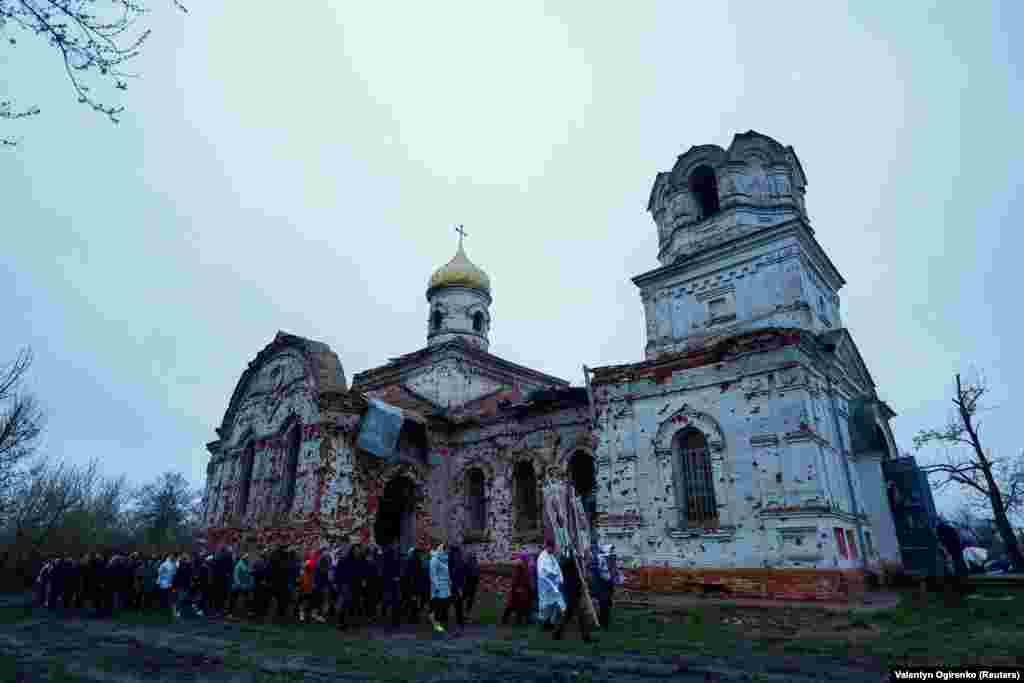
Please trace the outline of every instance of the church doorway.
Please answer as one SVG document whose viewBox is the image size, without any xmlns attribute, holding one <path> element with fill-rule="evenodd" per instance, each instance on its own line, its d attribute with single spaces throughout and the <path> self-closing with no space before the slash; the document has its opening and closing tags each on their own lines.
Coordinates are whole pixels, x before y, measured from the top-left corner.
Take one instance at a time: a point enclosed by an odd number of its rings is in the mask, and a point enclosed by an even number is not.
<svg viewBox="0 0 1024 683">
<path fill-rule="evenodd" d="M 576 451 L 569 461 L 568 466 L 568 475 L 576 494 L 582 498 L 588 518 L 592 523 L 596 514 L 596 472 L 593 457 L 584 451 Z"/>
<path fill-rule="evenodd" d="M 416 490 L 414 482 L 408 476 L 398 475 L 388 481 L 379 500 L 374 529 L 374 536 L 378 545 L 385 546 L 397 540 L 402 548 L 409 548 L 415 546 L 415 512 Z"/>
</svg>

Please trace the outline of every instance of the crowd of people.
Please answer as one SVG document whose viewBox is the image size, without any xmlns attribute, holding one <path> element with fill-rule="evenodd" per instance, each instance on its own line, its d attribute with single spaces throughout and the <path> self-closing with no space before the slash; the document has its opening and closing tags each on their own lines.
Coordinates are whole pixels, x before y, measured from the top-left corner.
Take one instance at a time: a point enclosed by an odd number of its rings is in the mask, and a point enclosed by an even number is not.
<svg viewBox="0 0 1024 683">
<path fill-rule="evenodd" d="M 432 548 L 402 549 L 396 542 L 385 546 L 353 544 L 302 554 L 280 545 L 252 555 L 225 547 L 213 553 L 169 555 L 162 559 L 133 553 L 94 553 L 81 557 L 54 557 L 42 565 L 35 583 L 37 603 L 51 610 L 92 607 L 96 616 L 107 617 L 120 610 L 170 610 L 177 620 L 201 616 L 233 619 L 240 609 L 256 620 L 275 613 L 278 618 L 294 617 L 300 622 L 333 622 L 342 630 L 351 624 L 390 623 L 394 628 L 406 623 L 419 623 L 424 614 L 436 632 L 448 631 L 451 611 L 460 631 L 473 609 L 480 580 L 480 567 L 473 551 L 439 542 Z M 551 540 L 538 556 L 520 555 L 502 621 L 506 625 L 510 616 L 540 624 L 560 639 L 565 626 L 575 617 L 585 640 L 590 640 L 589 623 L 581 610 L 582 581 L 577 560 L 558 556 Z M 590 585 L 603 628 L 608 628 L 614 587 L 623 582 L 615 565 L 613 548 L 593 546 Z"/>
</svg>

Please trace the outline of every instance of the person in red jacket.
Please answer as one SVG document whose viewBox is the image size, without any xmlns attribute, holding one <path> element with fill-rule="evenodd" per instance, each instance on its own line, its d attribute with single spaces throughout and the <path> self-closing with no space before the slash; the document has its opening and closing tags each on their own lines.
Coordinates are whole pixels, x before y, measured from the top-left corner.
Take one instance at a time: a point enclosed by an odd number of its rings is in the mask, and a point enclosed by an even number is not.
<svg viewBox="0 0 1024 683">
<path fill-rule="evenodd" d="M 298 592 L 299 598 L 298 605 L 300 622 L 305 622 L 310 609 L 315 606 L 314 580 L 314 576 L 316 568 L 313 559 L 309 559 L 304 562 L 299 579 Z"/>
<path fill-rule="evenodd" d="M 526 553 L 518 555 L 512 586 L 507 601 L 505 610 L 501 620 L 502 625 L 506 625 L 510 616 L 516 615 L 518 623 L 522 626 L 527 620 L 532 603 L 532 596 L 528 557 Z"/>
</svg>

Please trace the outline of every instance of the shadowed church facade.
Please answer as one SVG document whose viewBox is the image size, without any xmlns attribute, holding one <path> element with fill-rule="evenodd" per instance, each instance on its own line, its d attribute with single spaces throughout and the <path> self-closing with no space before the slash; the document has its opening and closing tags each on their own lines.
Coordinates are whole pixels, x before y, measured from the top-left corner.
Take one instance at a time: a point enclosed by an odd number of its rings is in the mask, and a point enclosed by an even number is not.
<svg viewBox="0 0 1024 683">
<path fill-rule="evenodd" d="M 429 308 L 426 347 L 354 376 L 350 386 L 336 354 L 322 343 L 279 332 L 243 372 L 209 451 L 205 520 L 210 546 L 284 543 L 312 547 L 329 540 L 422 543 L 437 535 L 475 547 L 489 585 L 501 584 L 513 553 L 540 549 L 544 483 L 568 479 L 586 498 L 599 540 L 616 544 L 629 589 L 670 591 L 709 588 L 739 595 L 845 599 L 857 596 L 867 571 L 901 560 L 880 463 L 897 454 L 888 421 L 895 415 L 877 396 L 874 383 L 841 317 L 838 292 L 845 282 L 814 237 L 804 205 L 806 179 L 793 149 L 753 131 L 735 136 L 729 148 L 701 145 L 680 156 L 671 171 L 657 174 L 648 208 L 659 231 L 659 267 L 634 278 L 644 305 L 647 341 L 643 361 L 591 369 L 586 389 L 489 354 L 491 284 L 486 273 L 467 258 L 461 239 L 455 257 L 431 276 L 426 292 Z"/>
</svg>

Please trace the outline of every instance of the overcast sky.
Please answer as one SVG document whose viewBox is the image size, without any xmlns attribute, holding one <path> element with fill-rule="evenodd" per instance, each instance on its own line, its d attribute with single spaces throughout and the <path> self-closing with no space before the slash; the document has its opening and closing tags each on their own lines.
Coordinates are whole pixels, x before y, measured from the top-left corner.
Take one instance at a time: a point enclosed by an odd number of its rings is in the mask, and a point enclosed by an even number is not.
<svg viewBox="0 0 1024 683">
<path fill-rule="evenodd" d="M 0 96 L 43 107 L 43 115 L 0 130 L 22 137 L 19 149 L 0 152 L 0 296 L 2 357 L 28 344 L 37 354 L 31 382 L 49 411 L 45 451 L 79 461 L 100 457 L 106 470 L 141 482 L 171 468 L 201 486 L 210 442 L 242 370 L 279 329 L 326 342 L 339 354 L 348 377 L 425 345 L 427 278 L 455 251 L 454 223 L 466 224 L 466 252 L 493 280 L 491 352 L 580 384 L 581 367 L 641 360 L 645 331 L 639 294 L 628 278 L 657 266 L 657 229 L 645 209 L 653 178 L 693 144 L 728 145 L 735 133 L 754 129 L 794 147 L 808 176 L 807 205 L 817 237 L 849 284 L 840 292 L 842 314 L 884 398 L 897 413 L 893 429 L 904 450 L 917 430 L 947 420 L 954 372 L 977 370 L 987 377 L 995 410 L 983 420 L 983 438 L 995 451 L 1014 452 L 1024 356 L 1018 350 L 1021 292 L 1013 280 L 1024 245 L 1022 43 L 1024 4 L 976 2 L 626 3 L 614 11 L 592 2 L 437 3 L 305 2 L 287 12 L 257 11 L 251 1 L 192 2 L 186 17 L 153 0 L 153 36 L 135 67 L 142 75 L 119 100 L 130 109 L 117 127 L 76 104 L 56 53 L 27 39 L 0 49 Z"/>
</svg>

